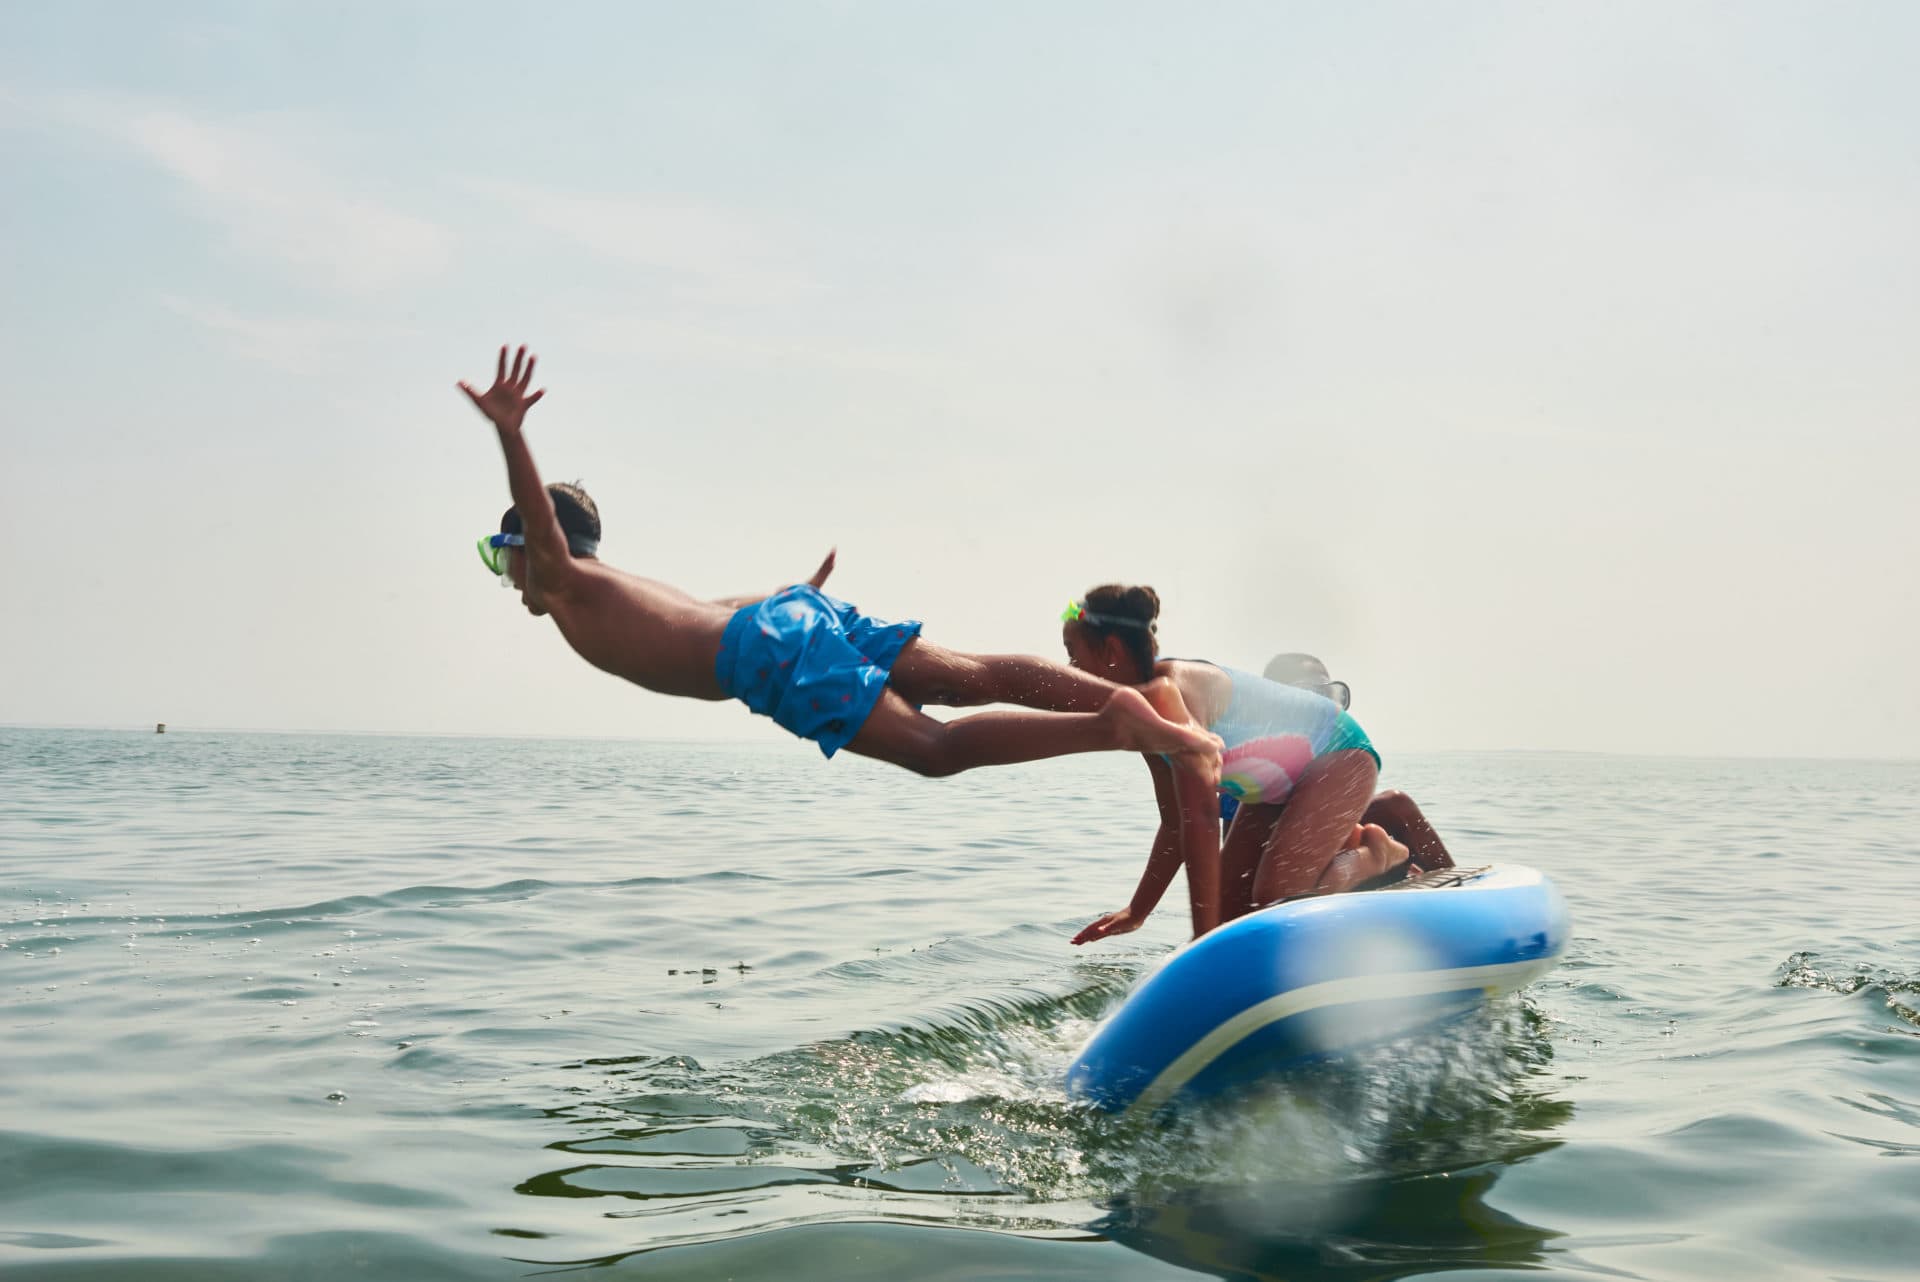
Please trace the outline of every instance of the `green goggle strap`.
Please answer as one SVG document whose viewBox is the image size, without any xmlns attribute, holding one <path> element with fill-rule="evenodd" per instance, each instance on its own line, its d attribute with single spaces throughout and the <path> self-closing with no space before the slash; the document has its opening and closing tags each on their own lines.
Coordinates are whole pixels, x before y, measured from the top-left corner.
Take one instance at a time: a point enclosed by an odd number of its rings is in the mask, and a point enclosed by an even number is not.
<svg viewBox="0 0 1920 1282">
<path fill-rule="evenodd" d="M 1153 623 L 1121 616 L 1087 610 L 1083 601 L 1071 601 L 1061 615 L 1062 622 L 1082 621 L 1091 625 L 1110 628 L 1133 629 L 1153 634 L 1157 630 Z"/>
</svg>

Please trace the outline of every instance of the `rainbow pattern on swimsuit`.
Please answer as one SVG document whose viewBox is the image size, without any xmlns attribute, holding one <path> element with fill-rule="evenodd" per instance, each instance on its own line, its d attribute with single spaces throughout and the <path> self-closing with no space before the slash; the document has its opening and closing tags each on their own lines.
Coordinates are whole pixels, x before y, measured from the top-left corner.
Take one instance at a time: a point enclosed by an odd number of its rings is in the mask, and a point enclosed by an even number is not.
<svg viewBox="0 0 1920 1282">
<path fill-rule="evenodd" d="M 1284 800 L 1315 755 L 1311 742 L 1301 734 L 1285 734 L 1254 739 L 1228 749 L 1223 754 L 1219 790 L 1240 802 L 1249 804 L 1274 803 Z"/>
<path fill-rule="evenodd" d="M 1217 664 L 1232 679 L 1233 691 L 1228 707 L 1207 727 L 1224 741 L 1220 792 L 1246 804 L 1276 804 L 1284 801 L 1311 761 L 1330 752 L 1358 747 L 1379 758 L 1359 724 L 1334 701 L 1312 691 L 1276 682 Z"/>
</svg>

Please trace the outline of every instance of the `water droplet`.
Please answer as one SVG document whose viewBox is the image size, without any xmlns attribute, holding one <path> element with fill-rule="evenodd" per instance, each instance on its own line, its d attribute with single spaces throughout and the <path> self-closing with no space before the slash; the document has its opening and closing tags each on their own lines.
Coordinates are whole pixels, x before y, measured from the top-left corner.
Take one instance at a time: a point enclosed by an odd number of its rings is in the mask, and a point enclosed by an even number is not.
<svg viewBox="0 0 1920 1282">
<path fill-rule="evenodd" d="M 329 1093 L 326 1097 L 330 1102 L 341 1103 L 345 1102 L 349 1098 L 344 1091 L 336 1090 Z"/>
<path fill-rule="evenodd" d="M 295 1000 L 291 999 L 284 999 L 279 1003 L 284 1007 L 292 1007 L 297 1004 Z"/>
</svg>

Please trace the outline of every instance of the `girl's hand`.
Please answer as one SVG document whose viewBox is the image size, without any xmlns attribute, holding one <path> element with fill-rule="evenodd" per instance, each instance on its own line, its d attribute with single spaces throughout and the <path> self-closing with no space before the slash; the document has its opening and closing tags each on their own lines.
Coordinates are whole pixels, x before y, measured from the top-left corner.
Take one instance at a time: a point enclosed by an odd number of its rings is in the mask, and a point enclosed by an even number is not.
<svg viewBox="0 0 1920 1282">
<path fill-rule="evenodd" d="M 1115 935 L 1132 932 L 1140 928 L 1146 922 L 1146 914 L 1135 915 L 1129 906 L 1108 914 L 1087 926 L 1072 938 L 1071 943 L 1077 945 Z"/>
</svg>

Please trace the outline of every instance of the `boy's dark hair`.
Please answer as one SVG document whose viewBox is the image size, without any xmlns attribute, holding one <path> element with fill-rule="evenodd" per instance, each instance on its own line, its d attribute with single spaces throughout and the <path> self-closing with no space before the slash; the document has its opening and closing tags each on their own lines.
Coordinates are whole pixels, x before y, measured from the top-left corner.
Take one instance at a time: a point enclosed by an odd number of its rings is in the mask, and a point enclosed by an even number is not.
<svg viewBox="0 0 1920 1282">
<path fill-rule="evenodd" d="M 1156 637 L 1160 600 L 1153 587 L 1109 584 L 1091 588 L 1083 598 L 1087 612 L 1138 622 L 1138 626 L 1097 623 L 1083 617 L 1081 622 L 1095 638 L 1118 636 L 1143 672 L 1151 674 L 1157 654 Z"/>
<path fill-rule="evenodd" d="M 576 556 L 595 556 L 601 537 L 601 523 L 596 503 L 577 482 L 548 484 L 547 490 L 554 504 L 558 521 L 567 538 L 570 550 Z M 523 534 L 523 522 L 516 508 L 509 507 L 500 520 L 500 533 Z"/>
</svg>

